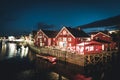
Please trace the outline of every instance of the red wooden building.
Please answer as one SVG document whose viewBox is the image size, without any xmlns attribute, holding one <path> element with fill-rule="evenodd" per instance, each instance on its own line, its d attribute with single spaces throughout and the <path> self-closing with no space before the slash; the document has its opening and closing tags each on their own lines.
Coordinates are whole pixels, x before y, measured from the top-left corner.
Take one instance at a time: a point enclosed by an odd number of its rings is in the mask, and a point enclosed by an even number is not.
<svg viewBox="0 0 120 80">
<path fill-rule="evenodd" d="M 68 50 L 75 50 L 76 46 L 76 44 L 79 44 L 80 42 L 90 40 L 90 36 L 89 38 L 88 34 L 86 34 L 83 30 L 74 28 L 67 27 L 63 27 L 59 32 L 56 37 L 56 43 L 58 47 L 58 48 Z"/>
<path fill-rule="evenodd" d="M 106 50 L 104 51 L 109 50 L 115 49 L 116 45 L 116 44 L 117 43 L 113 42 L 112 37 L 105 33 L 101 32 L 98 32 L 91 34 L 91 40 L 99 42 L 102 44 L 102 50 Z"/>
<path fill-rule="evenodd" d="M 102 32 L 96 32 L 98 33 L 91 34 L 91 39 L 94 40 L 99 40 L 111 42 L 112 40 L 111 36 L 108 35 Z"/>
<path fill-rule="evenodd" d="M 88 41 L 86 42 L 82 42 L 79 44 L 77 44 L 76 49 L 76 53 L 79 54 L 87 54 L 96 53 L 100 53 L 102 50 L 102 43 L 95 41 Z"/>
<path fill-rule="evenodd" d="M 35 39 L 34 44 L 37 46 L 41 46 L 39 47 L 46 46 L 51 46 L 55 45 L 55 38 L 58 32 L 57 31 L 45 30 L 40 29 L 37 33 L 34 39 Z"/>
<path fill-rule="evenodd" d="M 106 33 L 100 32 L 96 32 L 91 34 L 91 37 L 82 30 L 80 28 L 76 29 L 78 28 L 63 27 L 59 32 L 55 31 L 48 30 L 44 30 L 40 29 L 37 33 L 34 39 L 35 39 L 34 45 L 35 43 L 35 45 L 40 47 L 47 46 L 56 46 L 54 47 L 61 50 L 65 50 L 78 53 L 78 54 L 82 54 L 97 53 L 101 53 L 101 51 L 105 51 L 115 49 L 116 47 L 116 43 L 112 41 L 112 40 L 111 36 L 107 35 Z"/>
</svg>

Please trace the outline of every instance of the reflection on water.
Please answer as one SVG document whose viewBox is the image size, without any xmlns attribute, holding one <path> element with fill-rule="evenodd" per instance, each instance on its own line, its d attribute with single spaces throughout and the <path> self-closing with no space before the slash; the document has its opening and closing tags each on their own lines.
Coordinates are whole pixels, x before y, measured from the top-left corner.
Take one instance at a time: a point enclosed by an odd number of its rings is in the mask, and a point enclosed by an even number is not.
<svg viewBox="0 0 120 80">
<path fill-rule="evenodd" d="M 48 75 L 51 80 L 70 80 L 65 77 L 55 72 L 50 72 L 49 75 Z"/>
<path fill-rule="evenodd" d="M 2 60 L 6 53 L 6 46 L 7 46 L 5 42 L 0 42 L 0 60 Z"/>
<path fill-rule="evenodd" d="M 120 77 L 115 74 L 117 70 L 119 67 L 118 63 L 116 61 L 119 61 L 116 58 L 114 59 L 115 61 L 114 63 L 113 61 L 105 64 L 100 63 L 96 65 L 89 65 L 85 67 L 81 67 L 77 65 L 71 64 L 66 62 L 66 63 L 61 61 L 57 61 L 57 63 L 53 65 L 50 62 L 40 58 L 36 58 L 35 53 L 30 50 L 29 49 L 28 47 L 20 46 L 18 46 L 14 43 L 2 43 L 0 57 L 0 61 L 2 60 L 1 55 L 5 57 L 7 59 L 3 62 L 5 63 L 1 62 L 0 63 L 0 80 L 1 80 L 1 76 L 2 75 L 3 75 L 7 76 L 7 77 L 2 77 L 7 79 L 2 79 L 3 80 L 37 80 L 114 80 Z M 13 77 L 11 78 L 7 78 L 8 76 L 9 75 Z M 117 64 L 118 68 L 116 68 L 116 66 Z M 2 69 L 1 67 L 2 65 Z M 9 74 L 7 75 L 5 74 Z"/>
<path fill-rule="evenodd" d="M 2 54 L 6 53 L 6 43 L 5 42 L 1 42 L 1 53 L 4 53 Z"/>
<path fill-rule="evenodd" d="M 20 54 L 21 58 L 22 58 L 27 56 L 28 52 L 28 47 L 21 46 L 21 49 L 18 49 L 19 55 L 21 52 L 21 56 Z"/>
<path fill-rule="evenodd" d="M 10 58 L 16 56 L 17 52 L 16 48 L 16 44 L 12 43 L 8 43 L 8 58 Z"/>
<path fill-rule="evenodd" d="M 1 57 L 5 56 L 6 58 L 10 58 L 18 56 L 22 58 L 27 56 L 28 52 L 28 47 L 20 46 L 16 45 L 18 44 L 12 43 L 8 43 L 2 42 L 1 47 L 1 55 L 4 55 Z"/>
</svg>

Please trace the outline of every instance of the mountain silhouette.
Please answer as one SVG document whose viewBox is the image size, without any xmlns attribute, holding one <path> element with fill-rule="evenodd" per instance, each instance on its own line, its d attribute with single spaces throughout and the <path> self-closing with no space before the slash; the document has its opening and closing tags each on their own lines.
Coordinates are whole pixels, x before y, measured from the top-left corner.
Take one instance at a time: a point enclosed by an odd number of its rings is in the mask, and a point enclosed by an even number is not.
<svg viewBox="0 0 120 80">
<path fill-rule="evenodd" d="M 104 27 L 109 28 L 113 28 L 120 29 L 120 15 L 112 17 L 106 19 L 100 20 L 87 24 L 79 26 L 76 27 L 79 28 L 79 27 L 84 29 L 91 28 Z"/>
</svg>

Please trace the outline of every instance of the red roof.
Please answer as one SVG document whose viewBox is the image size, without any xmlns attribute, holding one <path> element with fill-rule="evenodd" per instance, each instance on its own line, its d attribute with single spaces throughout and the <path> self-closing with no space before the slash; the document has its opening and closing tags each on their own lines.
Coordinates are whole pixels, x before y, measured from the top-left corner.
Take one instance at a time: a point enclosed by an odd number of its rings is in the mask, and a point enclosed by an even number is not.
<svg viewBox="0 0 120 80">
<path fill-rule="evenodd" d="M 57 36 L 58 31 L 47 30 L 43 30 L 42 28 L 42 31 L 50 38 L 55 38 L 56 34 Z"/>
<path fill-rule="evenodd" d="M 80 30 L 76 28 L 66 27 L 67 30 L 75 37 L 88 37 L 90 36 L 81 29 Z"/>
</svg>

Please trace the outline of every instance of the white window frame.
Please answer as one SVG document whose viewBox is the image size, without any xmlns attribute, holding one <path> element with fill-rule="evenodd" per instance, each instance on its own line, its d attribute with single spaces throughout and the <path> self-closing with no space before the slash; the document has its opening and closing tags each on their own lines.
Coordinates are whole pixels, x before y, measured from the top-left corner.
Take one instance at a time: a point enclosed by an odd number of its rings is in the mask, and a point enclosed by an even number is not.
<svg viewBox="0 0 120 80">
<path fill-rule="evenodd" d="M 60 37 L 57 39 L 60 41 L 62 41 L 62 38 Z"/>
<path fill-rule="evenodd" d="M 67 39 L 66 37 L 65 37 L 63 37 L 63 41 L 65 41 L 66 43 Z"/>
<path fill-rule="evenodd" d="M 40 39 L 40 42 L 42 42 L 42 39 Z"/>
<path fill-rule="evenodd" d="M 63 35 L 66 35 L 67 33 L 67 31 L 65 30 L 63 30 Z"/>
<path fill-rule="evenodd" d="M 42 35 L 40 35 L 39 38 L 42 38 Z"/>
</svg>

